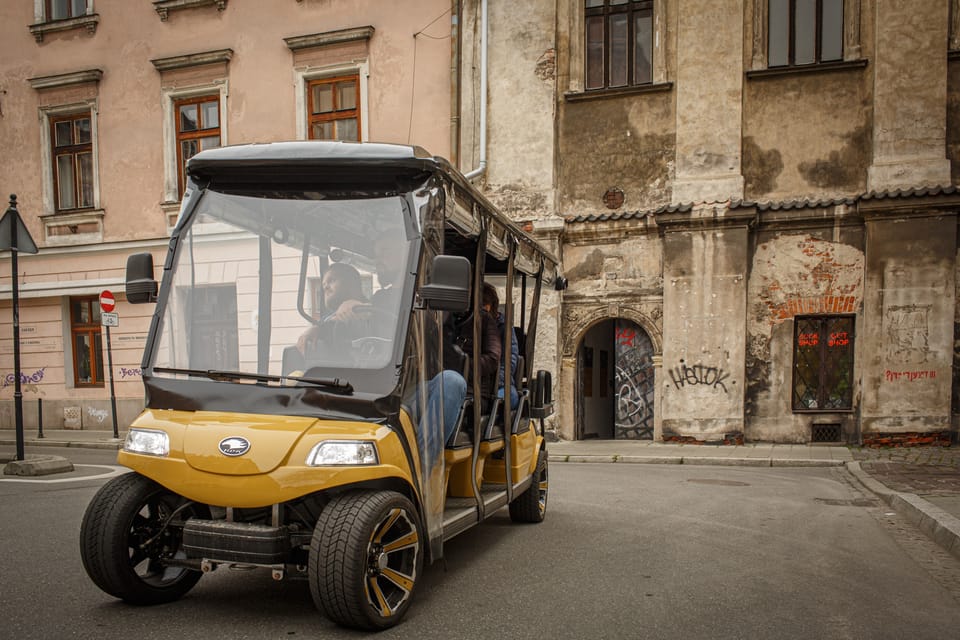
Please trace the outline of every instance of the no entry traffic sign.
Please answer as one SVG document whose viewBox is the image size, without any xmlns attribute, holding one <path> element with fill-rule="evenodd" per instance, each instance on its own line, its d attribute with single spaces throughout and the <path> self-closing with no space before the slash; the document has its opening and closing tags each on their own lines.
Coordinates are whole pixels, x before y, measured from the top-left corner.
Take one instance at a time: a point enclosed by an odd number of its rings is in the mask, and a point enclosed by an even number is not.
<svg viewBox="0 0 960 640">
<path fill-rule="evenodd" d="M 108 313 L 113 312 L 115 307 L 115 299 L 113 294 L 108 289 L 101 292 L 99 300 L 102 311 Z"/>
</svg>

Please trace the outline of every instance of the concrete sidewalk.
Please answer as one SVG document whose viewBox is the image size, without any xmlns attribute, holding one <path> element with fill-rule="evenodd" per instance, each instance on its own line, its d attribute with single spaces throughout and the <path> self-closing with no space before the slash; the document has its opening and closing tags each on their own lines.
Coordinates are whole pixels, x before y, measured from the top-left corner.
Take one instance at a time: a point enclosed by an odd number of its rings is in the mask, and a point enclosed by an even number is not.
<svg viewBox="0 0 960 640">
<path fill-rule="evenodd" d="M 960 558 L 960 448 L 919 447 L 912 449 L 864 449 L 842 445 L 801 445 L 762 443 L 731 445 L 674 444 L 649 441 L 618 440 L 550 441 L 548 448 L 550 462 L 558 463 L 679 464 L 763 467 L 844 467 L 860 485 L 917 526 L 951 553 Z M 114 439 L 112 431 L 94 430 L 46 430 L 41 438 L 36 430 L 24 430 L 24 445 L 27 456 L 36 455 L 48 447 L 68 447 L 120 449 L 126 434 L 125 428 Z M 2 429 L 0 433 L 0 462 L 11 460 L 16 442 L 13 429 Z"/>
</svg>

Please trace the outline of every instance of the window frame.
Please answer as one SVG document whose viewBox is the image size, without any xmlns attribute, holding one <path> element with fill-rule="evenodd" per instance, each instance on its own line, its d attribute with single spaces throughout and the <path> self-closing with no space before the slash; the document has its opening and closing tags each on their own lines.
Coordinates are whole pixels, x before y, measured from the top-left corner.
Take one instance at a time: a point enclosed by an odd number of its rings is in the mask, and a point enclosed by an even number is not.
<svg viewBox="0 0 960 640">
<path fill-rule="evenodd" d="M 856 316 L 852 314 L 812 314 L 794 316 L 791 373 L 790 402 L 792 413 L 835 413 L 850 412 L 854 410 L 854 397 L 856 354 Z M 848 341 L 840 346 L 849 346 L 849 369 L 847 373 L 847 387 L 843 399 L 843 407 L 828 406 L 824 399 L 830 395 L 826 378 L 829 373 L 825 368 L 829 361 L 825 356 L 835 338 Z M 817 346 L 819 350 L 819 370 L 817 376 L 816 407 L 803 407 L 798 401 L 802 396 L 797 393 L 798 385 L 802 381 L 798 371 L 798 360 L 800 349 L 805 346 Z M 814 320 L 819 323 L 816 345 L 800 345 L 800 330 L 803 324 Z M 829 322 L 849 322 L 848 335 L 838 338 L 829 333 Z"/>
<path fill-rule="evenodd" d="M 75 296 L 68 299 L 70 326 L 70 349 L 72 356 L 74 388 L 101 388 L 105 386 L 106 373 L 104 366 L 102 347 L 103 343 L 102 337 L 103 333 L 100 317 L 99 297 L 95 296 Z M 91 382 L 85 382 L 80 380 L 80 362 L 76 347 L 76 337 L 85 335 L 89 337 L 91 362 L 89 364 L 91 376 Z M 90 322 L 84 323 L 77 320 L 75 312 L 75 303 L 82 303 L 88 306 L 90 317 Z"/>
<path fill-rule="evenodd" d="M 96 209 L 96 194 L 95 181 L 96 169 L 94 147 L 94 118 L 92 109 L 50 115 L 47 119 L 49 128 L 50 172 L 53 188 L 53 213 L 58 214 L 66 214 Z M 90 140 L 84 143 L 74 142 L 67 145 L 58 145 L 57 124 L 65 122 L 75 123 L 83 119 L 89 120 L 90 132 Z M 74 206 L 65 208 L 61 203 L 59 160 L 62 155 L 70 155 L 73 159 L 71 163 L 74 186 L 73 192 Z M 84 152 L 89 153 L 91 166 L 89 190 L 90 190 L 90 201 L 88 205 L 81 202 L 83 190 L 79 165 L 79 156 Z"/>
<path fill-rule="evenodd" d="M 229 86 L 227 79 L 218 79 L 214 81 L 182 89 L 166 87 L 162 89 L 164 154 L 164 210 L 171 216 L 178 212 L 183 190 L 180 186 L 179 149 L 177 134 L 179 113 L 174 104 L 180 100 L 195 97 L 218 95 L 220 107 L 220 146 L 228 145 L 228 121 L 226 115 Z M 172 226 L 168 217 L 168 226 Z"/>
<path fill-rule="evenodd" d="M 324 138 L 315 138 L 313 134 L 315 124 L 334 123 L 335 129 L 339 121 L 352 119 L 356 120 L 357 135 L 356 140 L 350 141 L 358 141 L 362 139 L 363 123 L 361 118 L 360 81 L 359 72 L 346 75 L 332 76 L 313 78 L 306 81 L 307 111 L 307 134 L 309 139 L 326 139 Z M 333 111 L 316 113 L 314 109 L 314 88 L 320 86 L 329 84 L 335 86 L 332 94 L 334 105 Z M 338 109 L 339 93 L 336 89 L 337 84 L 354 81 L 354 107 L 349 109 Z M 338 136 L 332 140 L 342 140 Z"/>
<path fill-rule="evenodd" d="M 798 65 L 779 66 L 769 67 L 769 41 L 770 37 L 769 18 L 769 0 L 747 0 L 747 8 L 752 4 L 752 21 L 747 22 L 748 41 L 752 43 L 752 55 L 747 76 L 751 78 L 808 71 L 812 72 L 831 69 L 862 68 L 868 62 L 862 58 L 861 31 L 862 0 L 843 0 L 841 39 L 842 54 L 839 60 Z"/>
<path fill-rule="evenodd" d="M 186 184 L 185 166 L 188 159 L 183 159 L 183 143 L 190 141 L 200 141 L 207 138 L 215 137 L 219 139 L 218 147 L 224 144 L 222 132 L 223 115 L 221 105 L 221 95 L 217 92 L 173 98 L 172 108 L 174 121 L 174 133 L 176 152 L 177 190 L 177 200 L 182 199 Z M 197 129 L 193 131 L 182 131 L 180 113 L 182 106 L 198 105 L 197 114 Z M 218 119 L 215 135 L 212 128 L 203 128 L 202 116 L 204 110 L 198 106 L 215 100 L 217 104 L 216 110 Z M 203 149 L 198 148 L 198 152 Z"/>
<path fill-rule="evenodd" d="M 610 5 L 611 0 L 603 0 L 603 5 L 599 7 L 587 7 L 585 1 L 581 3 L 583 20 L 581 34 L 583 45 L 583 87 L 585 92 L 605 91 L 652 85 L 655 81 L 655 63 L 656 53 L 654 44 L 657 39 L 654 0 L 625 0 L 622 4 Z M 618 14 L 627 14 L 626 84 L 611 84 L 610 75 L 610 51 L 613 45 L 609 31 L 610 17 Z M 637 82 L 635 65 L 636 53 L 636 16 L 648 15 L 651 24 L 649 47 L 650 54 L 649 69 L 649 80 Z M 601 17 L 603 30 L 602 47 L 602 84 L 598 86 L 588 86 L 588 79 L 590 71 L 588 29 L 591 18 Z"/>
<path fill-rule="evenodd" d="M 369 69 L 368 62 L 364 61 L 360 63 L 294 68 L 294 74 L 296 91 L 297 129 L 296 136 L 298 140 L 309 140 L 311 132 L 309 84 L 316 80 L 328 79 L 356 75 L 359 81 L 358 124 L 358 136 L 361 141 L 365 142 L 369 140 L 369 127 L 362 124 L 370 122 L 368 101 L 369 93 L 368 89 Z"/>
<path fill-rule="evenodd" d="M 786 28 L 788 40 L 786 63 L 773 65 L 770 60 L 771 54 L 770 50 L 772 27 L 771 22 L 773 14 L 770 10 L 770 3 L 776 0 L 767 0 L 767 68 L 783 68 L 804 67 L 839 62 L 844 60 L 844 26 L 845 17 L 844 13 L 847 0 L 838 0 L 841 4 L 840 14 L 841 18 L 841 23 L 839 31 L 839 39 L 840 53 L 839 57 L 827 60 L 823 59 L 823 51 L 825 24 L 824 17 L 825 0 L 810 0 L 814 5 L 813 17 L 814 21 L 813 34 L 813 60 L 809 62 L 796 62 L 798 33 L 797 18 L 798 1 L 805 0 L 778 0 L 786 3 Z"/>
</svg>

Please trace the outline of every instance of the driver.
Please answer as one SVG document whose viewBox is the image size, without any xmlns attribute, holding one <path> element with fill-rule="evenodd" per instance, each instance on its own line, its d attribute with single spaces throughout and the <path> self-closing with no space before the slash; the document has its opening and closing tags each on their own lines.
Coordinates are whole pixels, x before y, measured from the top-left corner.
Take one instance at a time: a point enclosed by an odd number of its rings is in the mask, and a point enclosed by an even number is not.
<svg viewBox="0 0 960 640">
<path fill-rule="evenodd" d="M 358 270 L 349 264 L 336 262 L 330 265 L 324 274 L 321 283 L 325 313 L 320 324 L 311 327 L 301 335 L 297 342 L 297 348 L 304 354 L 315 348 L 318 340 L 329 336 L 335 323 L 348 323 L 357 304 L 367 304 L 367 300 L 363 293 L 361 278 Z"/>
</svg>

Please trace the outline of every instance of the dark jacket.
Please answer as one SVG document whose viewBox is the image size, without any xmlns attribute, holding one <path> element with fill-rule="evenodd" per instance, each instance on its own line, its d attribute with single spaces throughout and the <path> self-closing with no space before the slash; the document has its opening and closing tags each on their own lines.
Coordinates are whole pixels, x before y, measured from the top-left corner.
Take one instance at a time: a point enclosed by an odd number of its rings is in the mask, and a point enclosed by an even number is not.
<svg viewBox="0 0 960 640">
<path fill-rule="evenodd" d="M 479 359 L 481 394 L 484 398 L 493 398 L 496 393 L 497 377 L 499 370 L 502 352 L 502 346 L 496 320 L 493 316 L 485 312 L 481 312 L 481 324 L 480 335 L 481 339 Z M 466 365 L 467 359 L 473 356 L 473 342 L 472 338 L 473 322 L 472 315 L 460 320 L 449 313 L 444 325 L 445 338 L 444 343 L 444 368 L 459 371 L 471 385 L 470 372 Z M 472 390 L 468 385 L 468 392 Z"/>
</svg>

